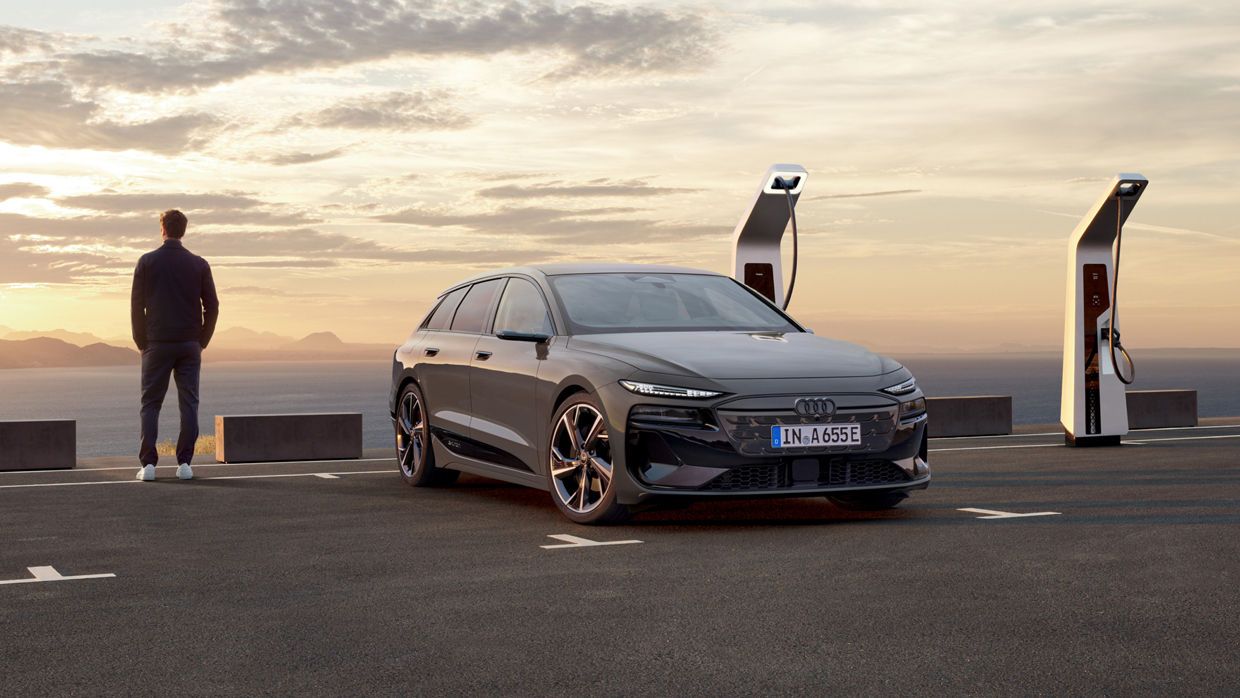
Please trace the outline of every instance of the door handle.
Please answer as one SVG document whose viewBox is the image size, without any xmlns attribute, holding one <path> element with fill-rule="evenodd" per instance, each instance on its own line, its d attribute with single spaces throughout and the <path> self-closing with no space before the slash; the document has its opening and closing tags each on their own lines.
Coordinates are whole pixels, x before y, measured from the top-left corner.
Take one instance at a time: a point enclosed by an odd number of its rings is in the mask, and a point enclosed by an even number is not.
<svg viewBox="0 0 1240 698">
<path fill-rule="evenodd" d="M 492 355 L 492 351 L 476 351 L 476 357 L 481 360 L 485 360 Z"/>
<path fill-rule="evenodd" d="M 427 356 L 436 356 L 439 352 L 439 348 L 426 348 L 423 353 Z"/>
</svg>

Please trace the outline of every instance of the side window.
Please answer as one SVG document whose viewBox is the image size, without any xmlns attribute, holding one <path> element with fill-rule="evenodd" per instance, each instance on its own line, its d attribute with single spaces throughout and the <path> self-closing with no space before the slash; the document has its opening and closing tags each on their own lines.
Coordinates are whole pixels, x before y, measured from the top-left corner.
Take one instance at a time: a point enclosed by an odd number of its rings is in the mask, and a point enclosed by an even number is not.
<svg viewBox="0 0 1240 698">
<path fill-rule="evenodd" d="M 469 288 L 464 287 L 447 294 L 427 318 L 420 329 L 442 330 L 447 329 L 460 302 Z"/>
<path fill-rule="evenodd" d="M 524 279 L 515 277 L 510 279 L 500 301 L 494 327 L 495 331 L 505 330 L 530 334 L 554 334 L 548 310 L 542 295 L 534 284 Z"/>
<path fill-rule="evenodd" d="M 505 280 L 501 278 L 489 280 L 475 284 L 471 287 L 459 307 L 451 324 L 451 330 L 456 331 L 481 333 L 485 327 L 488 319 L 487 314 L 495 295 Z"/>
</svg>

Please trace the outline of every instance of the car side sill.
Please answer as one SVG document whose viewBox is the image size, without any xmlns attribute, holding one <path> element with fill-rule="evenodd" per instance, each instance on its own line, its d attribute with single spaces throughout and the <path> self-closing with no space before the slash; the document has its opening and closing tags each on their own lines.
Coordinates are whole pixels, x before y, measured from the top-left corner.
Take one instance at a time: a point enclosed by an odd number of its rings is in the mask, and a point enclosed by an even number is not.
<svg viewBox="0 0 1240 698">
<path fill-rule="evenodd" d="M 528 472 L 506 467 L 460 454 L 451 450 L 436 434 L 431 433 L 437 467 L 452 469 L 546 491 L 548 487 L 545 477 Z"/>
</svg>

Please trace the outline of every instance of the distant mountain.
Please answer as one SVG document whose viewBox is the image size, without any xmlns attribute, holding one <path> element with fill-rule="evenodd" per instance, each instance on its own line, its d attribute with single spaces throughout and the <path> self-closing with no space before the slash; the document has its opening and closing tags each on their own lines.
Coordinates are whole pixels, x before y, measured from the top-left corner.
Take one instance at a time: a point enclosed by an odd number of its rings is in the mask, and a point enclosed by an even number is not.
<svg viewBox="0 0 1240 698">
<path fill-rule="evenodd" d="M 102 343 L 94 343 L 81 347 L 50 336 L 18 340 L 0 339 L 0 368 L 33 368 L 124 365 L 138 364 L 139 354 L 135 350 L 112 346 Z"/>
<path fill-rule="evenodd" d="M 109 343 L 105 339 L 89 333 L 75 332 L 63 329 L 41 331 L 23 331 L 9 330 L 3 335 L 3 339 L 14 340 L 23 340 L 44 337 L 54 338 L 81 347 L 99 343 Z"/>
<path fill-rule="evenodd" d="M 275 350 L 286 346 L 294 342 L 294 338 L 266 331 L 261 332 L 241 327 L 233 327 L 222 330 L 217 330 L 214 334 L 209 348 L 216 349 L 243 350 Z"/>
<path fill-rule="evenodd" d="M 331 331 L 315 332 L 296 340 L 267 332 L 261 333 L 238 327 L 217 333 L 204 355 L 204 361 L 309 361 L 390 359 L 396 344 L 346 343 Z"/>
<path fill-rule="evenodd" d="M 342 351 L 349 347 L 333 333 L 328 331 L 313 333 L 301 339 L 286 345 L 284 349 L 290 351 Z"/>
<path fill-rule="evenodd" d="M 297 340 L 270 332 L 259 332 L 245 328 L 235 327 L 216 332 L 203 356 L 205 361 L 320 361 L 343 360 L 389 360 L 397 344 L 346 343 L 332 332 L 316 332 Z M 101 341 L 93 335 L 60 329 L 50 331 L 54 336 L 30 336 L 43 333 L 25 331 L 17 332 L 0 326 L 0 336 L 7 331 L 10 336 L 0 340 L 0 369 L 13 368 L 125 365 L 137 363 L 140 354 L 127 346 L 131 340 L 123 339 Z"/>
</svg>

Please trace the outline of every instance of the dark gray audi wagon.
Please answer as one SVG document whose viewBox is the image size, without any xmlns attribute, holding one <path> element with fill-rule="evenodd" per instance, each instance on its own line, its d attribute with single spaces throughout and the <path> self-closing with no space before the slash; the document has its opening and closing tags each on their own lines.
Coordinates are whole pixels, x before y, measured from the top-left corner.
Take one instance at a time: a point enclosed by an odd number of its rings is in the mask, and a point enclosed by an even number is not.
<svg viewBox="0 0 1240 698">
<path fill-rule="evenodd" d="M 814 335 L 753 290 L 722 274 L 680 267 L 608 264 L 565 264 L 510 268 L 478 275 L 446 290 L 395 354 L 390 399 L 400 471 L 406 483 L 417 486 L 451 483 L 460 470 L 546 490 L 565 517 L 581 524 L 618 523 L 639 508 L 685 498 L 796 496 L 824 495 L 842 507 L 888 509 L 929 484 L 925 400 L 911 373 L 897 362 L 852 344 Z"/>
</svg>

